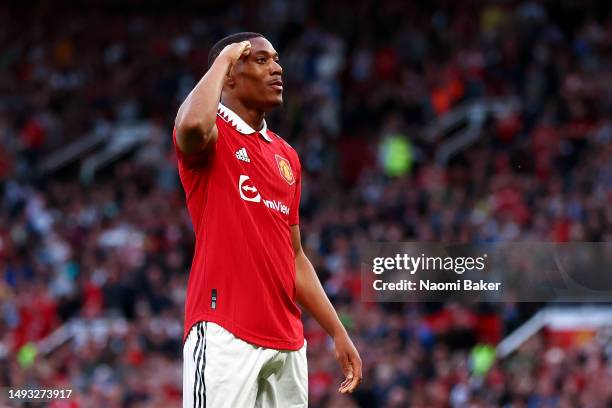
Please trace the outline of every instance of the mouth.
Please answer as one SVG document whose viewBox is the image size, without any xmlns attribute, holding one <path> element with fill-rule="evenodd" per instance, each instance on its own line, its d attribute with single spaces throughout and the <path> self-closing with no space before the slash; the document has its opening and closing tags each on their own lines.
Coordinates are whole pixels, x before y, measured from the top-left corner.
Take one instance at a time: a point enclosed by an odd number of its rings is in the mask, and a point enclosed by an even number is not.
<svg viewBox="0 0 612 408">
<path fill-rule="evenodd" d="M 269 86 L 276 90 L 281 91 L 283 90 L 283 81 L 279 79 L 280 80 L 276 80 L 268 82 L 268 86 Z"/>
</svg>

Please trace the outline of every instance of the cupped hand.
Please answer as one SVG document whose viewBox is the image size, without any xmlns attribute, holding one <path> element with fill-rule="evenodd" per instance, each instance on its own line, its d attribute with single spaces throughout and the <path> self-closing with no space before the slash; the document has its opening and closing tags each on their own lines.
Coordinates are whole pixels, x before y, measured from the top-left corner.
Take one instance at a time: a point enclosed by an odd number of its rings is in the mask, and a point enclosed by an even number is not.
<svg viewBox="0 0 612 408">
<path fill-rule="evenodd" d="M 244 56 L 246 57 L 250 52 L 251 48 L 251 44 L 249 40 L 236 43 L 233 43 L 228 45 L 223 48 L 219 55 L 221 57 L 227 57 L 232 65 L 237 61 Z"/>
<path fill-rule="evenodd" d="M 353 392 L 358 385 L 362 382 L 362 362 L 357 350 L 348 336 L 349 335 L 343 335 L 334 340 L 335 350 L 335 356 L 341 366 L 345 378 L 338 390 L 339 392 L 344 394 Z"/>
</svg>

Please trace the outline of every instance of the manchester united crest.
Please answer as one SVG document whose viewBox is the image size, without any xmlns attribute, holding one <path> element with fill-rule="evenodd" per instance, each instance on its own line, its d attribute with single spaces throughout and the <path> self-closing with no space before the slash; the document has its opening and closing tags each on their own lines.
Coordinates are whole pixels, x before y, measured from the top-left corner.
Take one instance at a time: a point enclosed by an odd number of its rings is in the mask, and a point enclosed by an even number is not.
<svg viewBox="0 0 612 408">
<path fill-rule="evenodd" d="M 281 177 L 290 185 L 295 184 L 295 179 L 293 174 L 292 169 L 288 160 L 278 155 L 275 155 Z"/>
</svg>

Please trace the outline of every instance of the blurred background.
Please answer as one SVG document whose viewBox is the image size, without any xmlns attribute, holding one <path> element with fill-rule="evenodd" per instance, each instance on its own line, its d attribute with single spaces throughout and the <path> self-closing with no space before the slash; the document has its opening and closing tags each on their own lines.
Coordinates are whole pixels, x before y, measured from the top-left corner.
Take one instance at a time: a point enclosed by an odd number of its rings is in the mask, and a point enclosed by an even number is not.
<svg viewBox="0 0 612 408">
<path fill-rule="evenodd" d="M 74 389 L 71 401 L 47 403 L 51 407 L 181 407 L 182 332 L 185 289 L 195 241 L 178 177 L 171 136 L 177 108 L 205 71 L 209 47 L 221 37 L 239 31 L 260 31 L 279 50 L 285 81 L 284 107 L 268 116 L 268 125 L 299 151 L 303 168 L 301 227 L 304 246 L 328 294 L 362 355 L 365 381 L 355 394 L 341 397 L 336 390 L 342 379 L 328 337 L 310 316 L 304 316 L 309 362 L 310 407 L 612 407 L 612 311 L 572 304 L 554 312 L 545 304 L 362 303 L 358 245 L 372 241 L 475 243 L 508 241 L 612 241 L 612 4 L 608 1 L 573 0 L 421 1 L 298 1 L 185 2 L 89 0 L 81 2 L 56 1 L 4 2 L 0 6 L 0 368 L 0 386 Z"/>
</svg>

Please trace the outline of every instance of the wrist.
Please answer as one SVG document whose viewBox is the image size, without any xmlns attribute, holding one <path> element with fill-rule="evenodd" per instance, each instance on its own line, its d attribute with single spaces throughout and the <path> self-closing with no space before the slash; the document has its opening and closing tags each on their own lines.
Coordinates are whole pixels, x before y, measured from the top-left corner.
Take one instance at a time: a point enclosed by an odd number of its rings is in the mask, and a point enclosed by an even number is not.
<svg viewBox="0 0 612 408">
<path fill-rule="evenodd" d="M 224 67 L 225 71 L 229 71 L 234 62 L 231 57 L 231 56 L 226 53 L 221 53 L 215 60 L 213 64 L 214 65 L 219 65 L 220 67 Z"/>
<path fill-rule="evenodd" d="M 344 340 L 349 337 L 347 332 L 345 328 L 340 323 L 339 327 L 336 328 L 332 331 L 331 336 L 334 341 L 335 342 L 340 340 Z"/>
</svg>

